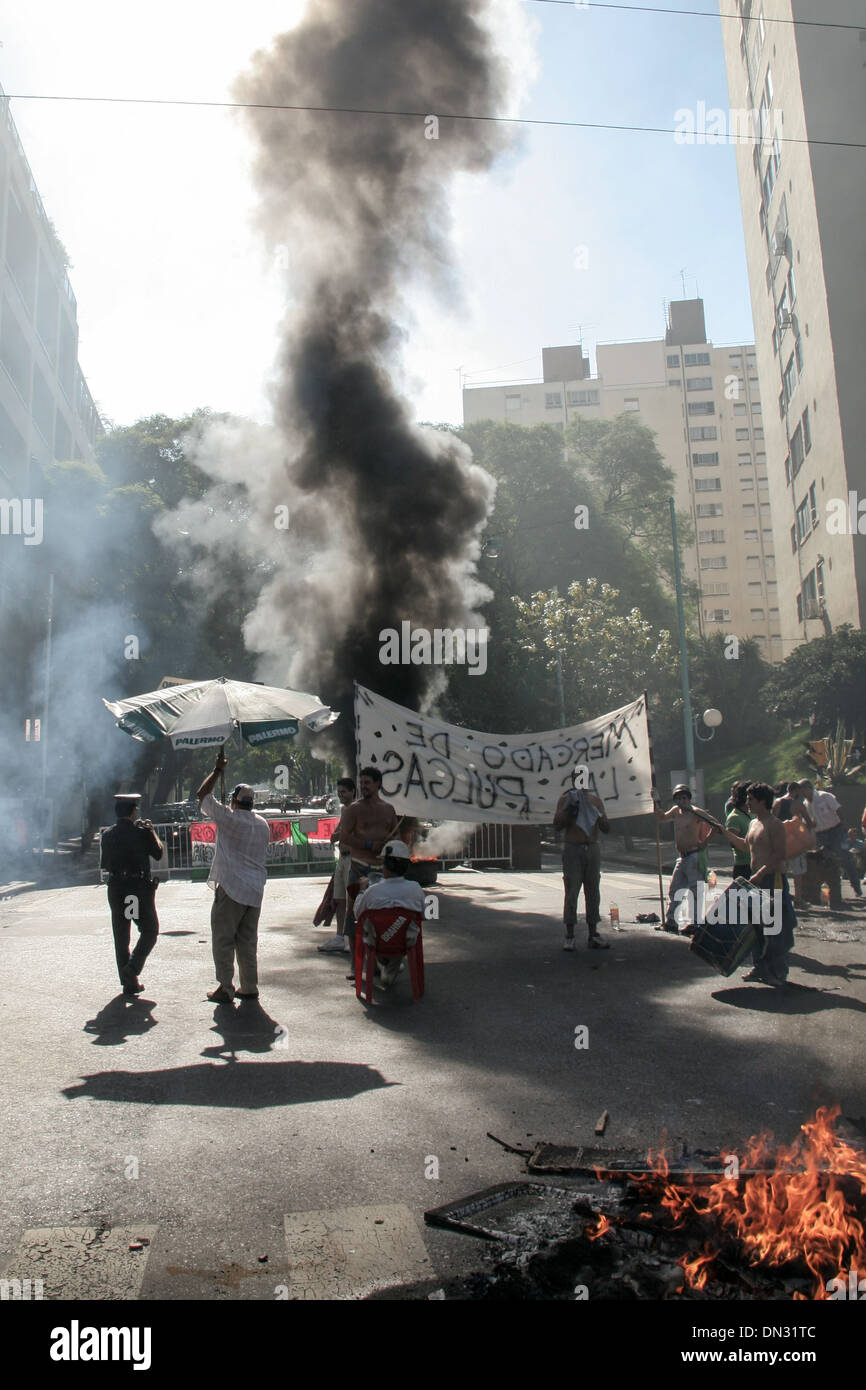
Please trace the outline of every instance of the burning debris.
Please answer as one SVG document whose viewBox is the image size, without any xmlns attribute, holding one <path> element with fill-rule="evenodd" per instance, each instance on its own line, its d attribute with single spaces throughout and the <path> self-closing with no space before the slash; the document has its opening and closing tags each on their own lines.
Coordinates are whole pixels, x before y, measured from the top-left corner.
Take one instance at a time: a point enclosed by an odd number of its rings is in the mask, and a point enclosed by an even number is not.
<svg viewBox="0 0 866 1390">
<path fill-rule="evenodd" d="M 428 1222 L 498 1242 L 493 1271 L 473 1275 L 448 1291 L 448 1297 L 492 1298 L 689 1299 L 828 1299 L 849 1297 L 848 1286 L 866 1271 L 866 1148 L 860 1140 L 849 1142 L 837 1132 L 839 1106 L 819 1108 L 792 1145 L 775 1146 L 769 1133 L 749 1139 L 743 1151 L 693 1157 L 688 1166 L 660 1151 L 626 1171 L 621 1157 L 573 1168 L 570 1186 L 526 1182 L 509 1184 L 426 1214 Z"/>
</svg>

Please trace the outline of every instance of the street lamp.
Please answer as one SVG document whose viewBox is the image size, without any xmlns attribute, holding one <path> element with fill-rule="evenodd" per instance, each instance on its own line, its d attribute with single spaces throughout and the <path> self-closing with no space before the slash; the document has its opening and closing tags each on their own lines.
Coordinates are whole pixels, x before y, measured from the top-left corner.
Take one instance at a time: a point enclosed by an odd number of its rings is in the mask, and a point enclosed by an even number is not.
<svg viewBox="0 0 866 1390">
<path fill-rule="evenodd" d="M 723 722 L 723 715 L 717 708 L 709 708 L 701 715 L 697 714 L 693 715 L 694 732 L 695 736 L 699 741 L 708 742 L 714 737 L 715 731 Z M 700 733 L 699 725 L 701 718 L 706 727 L 711 731 L 705 736 Z"/>
</svg>

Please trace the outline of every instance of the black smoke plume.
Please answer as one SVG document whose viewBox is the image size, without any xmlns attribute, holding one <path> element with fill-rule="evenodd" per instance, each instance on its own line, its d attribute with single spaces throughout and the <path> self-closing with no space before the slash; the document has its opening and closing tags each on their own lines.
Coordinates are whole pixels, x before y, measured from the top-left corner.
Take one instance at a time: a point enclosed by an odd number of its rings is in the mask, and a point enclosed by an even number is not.
<svg viewBox="0 0 866 1390">
<path fill-rule="evenodd" d="M 247 112 L 257 143 L 255 174 L 262 197 L 261 225 L 276 255 L 284 247 L 293 297 L 272 397 L 281 461 L 258 476 L 241 446 L 242 474 L 258 497 L 265 528 L 249 535 L 273 557 L 275 537 L 263 534 L 276 505 L 291 506 L 289 542 L 246 627 L 247 644 L 264 655 L 260 675 L 313 691 L 344 714 L 336 728 L 350 747 L 352 682 L 356 680 L 419 709 L 441 685 L 441 673 L 429 667 L 380 665 L 380 631 L 405 621 L 430 629 L 481 625 L 478 607 L 486 592 L 474 576 L 481 531 L 492 504 L 493 482 L 451 434 L 415 425 L 396 382 L 408 318 L 404 296 L 416 284 L 453 295 L 449 195 L 457 174 L 486 170 L 511 138 L 490 121 L 448 119 L 448 113 L 488 115 L 504 109 L 510 93 L 510 71 L 497 53 L 492 6 L 479 0 L 313 0 L 301 24 L 254 58 L 234 95 L 258 106 Z M 413 114 L 352 114 L 322 110 L 334 107 Z M 204 439 L 196 461 L 208 468 L 209 441 Z M 264 109 L 283 105 L 321 108 L 307 111 Z"/>
</svg>

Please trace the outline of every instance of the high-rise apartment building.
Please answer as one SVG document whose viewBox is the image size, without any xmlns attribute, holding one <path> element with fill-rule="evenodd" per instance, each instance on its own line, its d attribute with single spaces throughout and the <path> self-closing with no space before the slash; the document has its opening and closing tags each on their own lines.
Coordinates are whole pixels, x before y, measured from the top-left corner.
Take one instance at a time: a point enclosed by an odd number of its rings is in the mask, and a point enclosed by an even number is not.
<svg viewBox="0 0 866 1390">
<path fill-rule="evenodd" d="M 0 88 L 0 490 L 6 497 L 27 492 L 33 469 L 53 460 L 90 459 L 103 427 L 78 363 L 78 330 L 75 299 L 66 270 L 65 253 L 40 198 L 9 108 L 9 101 Z"/>
<path fill-rule="evenodd" d="M 578 346 L 543 350 L 543 380 L 464 389 L 464 423 L 487 419 L 524 425 L 552 424 L 562 429 L 579 415 L 592 419 L 610 419 L 629 411 L 655 433 L 658 450 L 675 476 L 674 494 L 678 509 L 693 518 L 695 544 L 682 550 L 683 570 L 699 587 L 699 623 L 703 633 L 725 632 L 756 639 L 765 658 L 776 661 L 784 655 L 780 634 L 773 531 L 762 413 L 754 345 L 715 347 L 707 339 L 702 300 L 671 302 L 666 336 L 657 340 L 597 345 L 597 378 L 589 378 L 589 362 Z"/>
<path fill-rule="evenodd" d="M 856 534 L 859 500 L 866 497 L 866 99 L 866 8 L 857 0 L 722 0 L 722 13 L 740 12 L 722 23 L 732 112 L 753 112 L 754 132 L 736 145 L 759 377 L 765 402 L 766 470 L 772 491 L 781 628 L 785 652 L 846 622 L 861 628 L 866 610 L 866 537 Z"/>
</svg>

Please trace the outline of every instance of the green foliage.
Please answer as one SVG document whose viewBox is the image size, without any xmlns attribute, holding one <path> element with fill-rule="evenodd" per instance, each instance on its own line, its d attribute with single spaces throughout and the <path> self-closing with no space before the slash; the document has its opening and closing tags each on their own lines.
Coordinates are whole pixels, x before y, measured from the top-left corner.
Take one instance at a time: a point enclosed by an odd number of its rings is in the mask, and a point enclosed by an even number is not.
<svg viewBox="0 0 866 1390">
<path fill-rule="evenodd" d="M 758 644 L 754 639 L 740 639 L 736 660 L 725 655 L 730 649 L 725 633 L 716 633 L 708 637 L 693 639 L 689 644 L 689 669 L 692 706 L 695 713 L 700 713 L 708 707 L 718 708 L 725 719 L 713 738 L 713 751 L 716 755 L 762 738 L 771 739 L 778 730 L 778 722 L 768 711 L 762 692 L 772 669 L 762 658 Z"/>
<path fill-rule="evenodd" d="M 671 578 L 674 573 L 669 501 L 676 481 L 673 472 L 665 463 L 655 444 L 655 434 L 626 411 L 612 420 L 588 420 L 579 416 L 566 433 L 566 444 L 579 469 L 598 489 L 605 515 L 616 522 L 625 536 L 640 547 Z M 677 525 L 681 547 L 693 539 L 692 523 L 685 514 L 678 514 Z"/>
<path fill-rule="evenodd" d="M 558 724 L 557 668 L 561 668 L 565 723 L 579 722 L 625 704 L 644 689 L 669 705 L 674 702 L 676 687 L 676 657 L 669 631 L 655 629 L 635 607 L 623 614 L 619 591 L 594 579 L 584 582 L 574 581 L 565 596 L 537 592 L 530 601 L 514 599 L 519 641 L 531 659 L 538 684 L 554 723 Z"/>
<path fill-rule="evenodd" d="M 864 727 L 864 691 L 866 687 L 866 633 L 843 624 L 833 633 L 797 647 L 781 664 L 773 668 L 766 684 L 764 696 L 768 706 L 774 713 L 793 720 L 809 719 L 815 736 L 829 733 L 838 721 L 862 734 Z"/>
</svg>

